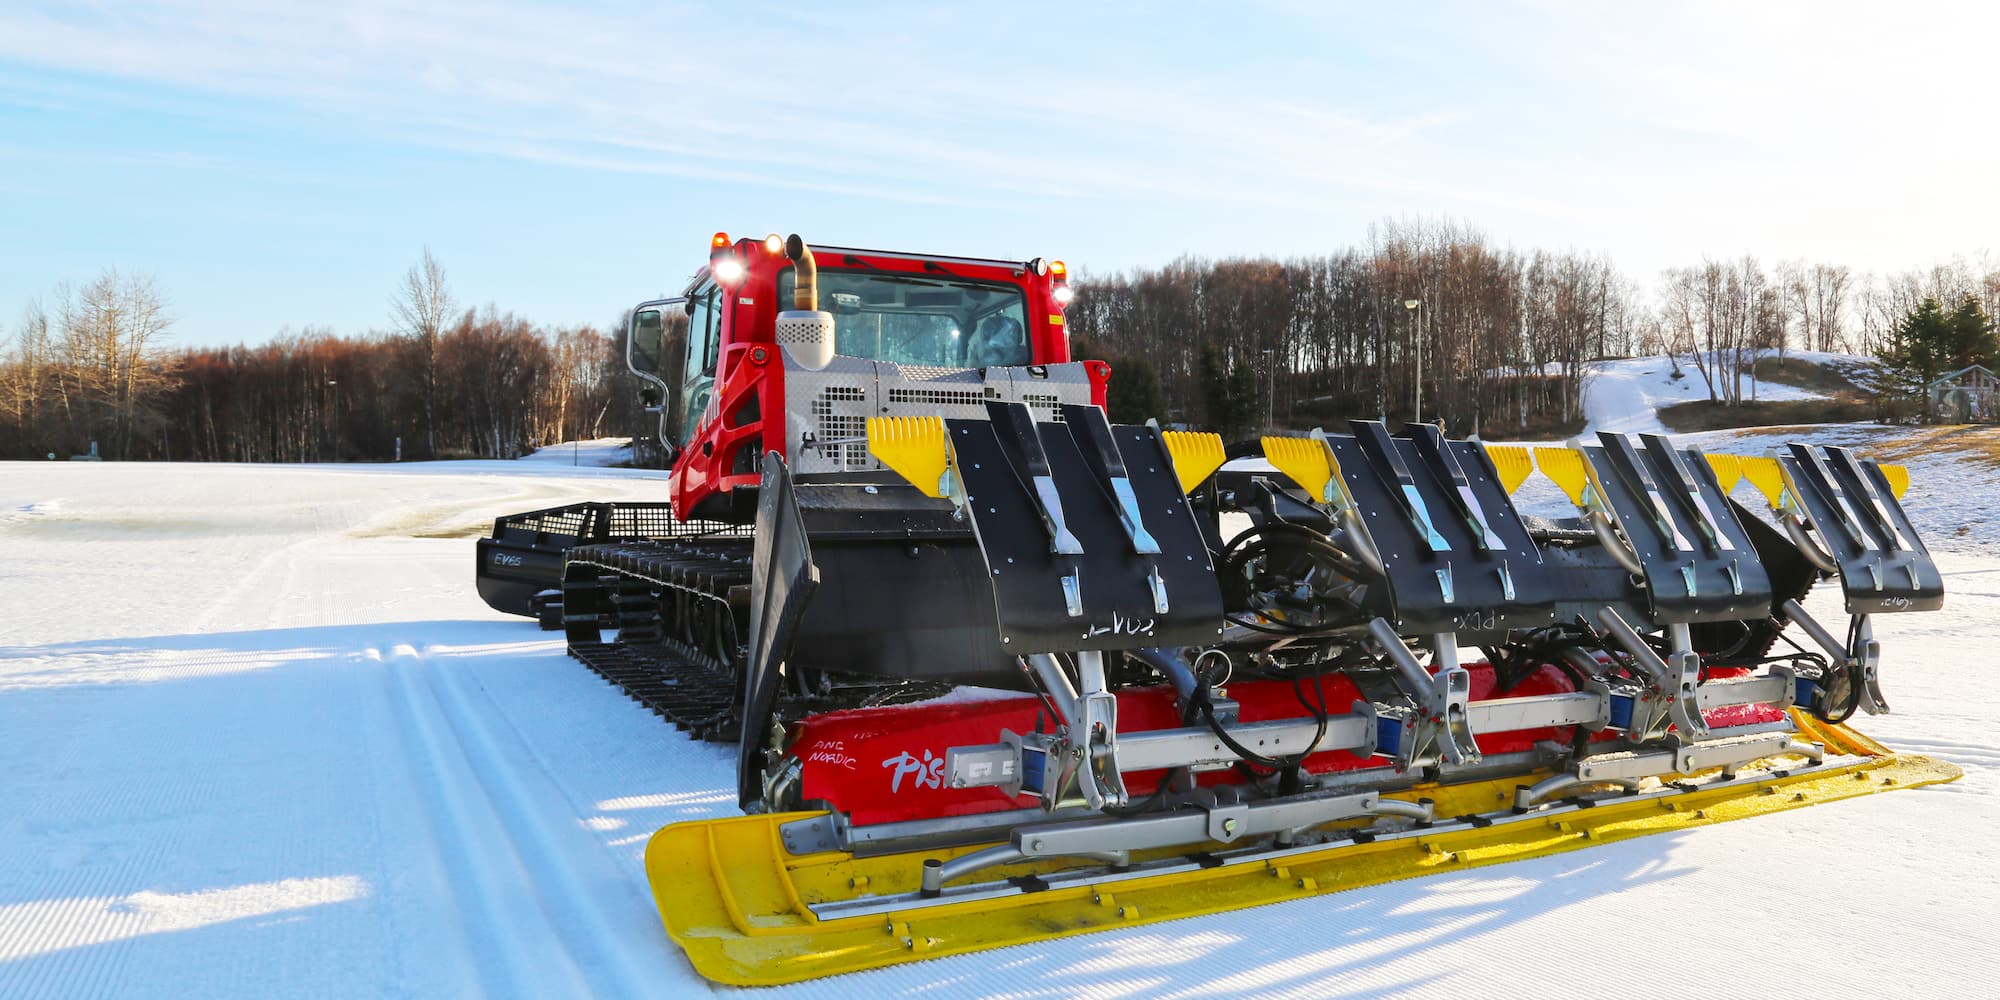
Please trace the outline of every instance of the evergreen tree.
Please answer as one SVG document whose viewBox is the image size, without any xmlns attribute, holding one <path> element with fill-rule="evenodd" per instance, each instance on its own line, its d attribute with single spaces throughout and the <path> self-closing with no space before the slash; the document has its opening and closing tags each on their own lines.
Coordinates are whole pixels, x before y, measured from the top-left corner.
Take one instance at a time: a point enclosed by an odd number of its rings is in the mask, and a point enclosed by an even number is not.
<svg viewBox="0 0 2000 1000">
<path fill-rule="evenodd" d="M 1934 298 L 1926 298 L 1899 321 L 1877 353 L 1889 386 L 1904 396 L 1921 397 L 1927 385 L 1939 377 L 1973 365 L 1993 366 L 2000 358 L 2000 343 L 1996 343 L 1994 323 L 1974 297 L 1967 296 L 1950 313 Z"/>
<path fill-rule="evenodd" d="M 1261 413 L 1261 402 L 1258 397 L 1256 373 L 1250 365 L 1226 362 L 1213 341 L 1204 343 L 1200 357 L 1199 368 L 1207 428 L 1230 442 L 1242 440 L 1253 430 Z"/>
<path fill-rule="evenodd" d="M 1882 363 L 1885 385 L 1901 395 L 1914 397 L 1922 394 L 1925 385 L 1943 372 L 1940 352 L 1950 338 L 1950 322 L 1936 298 L 1926 298 L 1898 322 L 1877 352 L 1877 358 Z"/>
<path fill-rule="evenodd" d="M 1260 378 L 1254 365 L 1239 362 L 1233 365 L 1230 375 L 1230 399 L 1236 408 L 1232 414 L 1238 432 L 1227 437 L 1232 441 L 1246 438 L 1262 430 L 1266 404 Z"/>
<path fill-rule="evenodd" d="M 1122 424 L 1141 424 L 1156 417 L 1164 424 L 1168 419 L 1165 395 L 1158 371 L 1144 355 L 1133 355 L 1111 361 L 1112 377 L 1107 396 L 1107 412 L 1111 422 Z"/>
<path fill-rule="evenodd" d="M 1977 298 L 1967 294 L 1948 316 L 1946 346 L 1942 356 L 1943 374 L 1976 365 L 1992 368 L 2000 354 L 2000 344 L 1996 344 L 1994 322 L 1985 312 Z"/>
</svg>

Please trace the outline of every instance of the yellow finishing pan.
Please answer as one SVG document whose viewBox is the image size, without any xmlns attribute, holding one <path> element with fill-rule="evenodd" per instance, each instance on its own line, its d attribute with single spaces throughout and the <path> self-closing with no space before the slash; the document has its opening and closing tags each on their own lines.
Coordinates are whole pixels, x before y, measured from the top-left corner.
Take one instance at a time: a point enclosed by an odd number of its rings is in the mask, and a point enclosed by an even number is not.
<svg viewBox="0 0 2000 1000">
<path fill-rule="evenodd" d="M 673 824 L 658 831 L 646 850 L 646 870 L 667 930 L 702 976 L 731 985 L 773 985 L 947 955 L 1041 941 L 1101 929 L 1192 917 L 1480 865 L 1531 858 L 1615 840 L 1682 829 L 1883 791 L 1955 780 L 1963 773 L 1949 763 L 1918 755 L 1895 754 L 1856 732 L 1793 712 L 1802 739 L 1823 742 L 1829 758 L 1821 768 L 1782 774 L 1778 769 L 1799 764 L 1787 757 L 1762 774 L 1747 769 L 1727 785 L 1597 798 L 1595 808 L 1556 807 L 1514 816 L 1508 808 L 1516 787 L 1545 776 L 1538 774 L 1396 792 L 1394 798 L 1433 798 L 1439 818 L 1484 813 L 1493 824 L 1479 829 L 1441 820 L 1437 830 L 1411 830 L 1356 844 L 1344 838 L 1277 857 L 1149 874 L 1104 874 L 1095 881 L 980 899 L 916 900 L 892 914 L 818 920 L 808 904 L 917 892 L 923 858 L 950 859 L 977 846 L 860 858 L 836 851 L 791 857 L 782 844 L 780 826 L 815 813 L 768 814 Z M 1058 862 L 995 868 L 967 881 L 1058 871 Z M 1217 857 L 1229 857 L 1231 846 L 1211 845 Z"/>
</svg>

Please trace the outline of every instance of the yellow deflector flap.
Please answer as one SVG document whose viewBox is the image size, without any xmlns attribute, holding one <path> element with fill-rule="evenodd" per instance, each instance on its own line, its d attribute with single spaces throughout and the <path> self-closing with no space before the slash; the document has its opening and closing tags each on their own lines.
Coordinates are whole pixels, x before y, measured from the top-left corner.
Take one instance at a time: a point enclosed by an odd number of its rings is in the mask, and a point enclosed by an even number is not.
<svg viewBox="0 0 2000 1000">
<path fill-rule="evenodd" d="M 1162 438 L 1170 454 L 1183 493 L 1191 493 L 1227 461 L 1225 450 L 1220 434 L 1179 431 L 1162 431 Z"/>
<path fill-rule="evenodd" d="M 1535 465 L 1553 481 L 1576 506 L 1583 507 L 1583 494 L 1589 475 L 1584 456 L 1580 451 L 1565 447 L 1538 446 L 1534 448 Z"/>
<path fill-rule="evenodd" d="M 1910 474 L 1906 466 L 1898 464 L 1889 464 L 1883 463 L 1878 466 L 1896 498 L 1901 501 L 1910 484 Z"/>
<path fill-rule="evenodd" d="M 1328 491 L 1335 473 L 1330 452 L 1324 442 L 1311 438 L 1264 436 L 1262 440 L 1263 449 L 1267 460 L 1281 472 L 1296 482 L 1317 502 L 1331 502 L 1336 494 Z"/>
<path fill-rule="evenodd" d="M 1784 488 L 1783 471 L 1777 459 L 1770 457 L 1746 457 L 1739 457 L 1739 463 L 1743 476 L 1762 494 L 1773 509 L 1780 508 Z"/>
<path fill-rule="evenodd" d="M 1728 454 L 1710 453 L 1705 456 L 1715 475 L 1722 492 L 1726 495 L 1731 492 L 1743 477 L 1740 457 Z"/>
<path fill-rule="evenodd" d="M 1485 444 L 1484 449 L 1496 468 L 1505 491 L 1511 495 L 1534 471 L 1534 461 L 1528 448 L 1521 446 Z"/>
<path fill-rule="evenodd" d="M 913 417 L 872 417 L 867 420 L 866 430 L 868 447 L 871 454 L 929 496 L 942 497 L 941 480 L 949 464 L 943 420 L 936 416 Z"/>
</svg>

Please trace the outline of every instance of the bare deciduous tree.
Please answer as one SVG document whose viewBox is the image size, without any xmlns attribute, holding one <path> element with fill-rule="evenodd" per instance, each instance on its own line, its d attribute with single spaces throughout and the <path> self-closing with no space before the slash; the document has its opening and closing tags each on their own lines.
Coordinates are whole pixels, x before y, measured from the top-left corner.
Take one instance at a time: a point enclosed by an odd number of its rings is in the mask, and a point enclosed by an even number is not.
<svg viewBox="0 0 2000 1000">
<path fill-rule="evenodd" d="M 127 457 L 137 435 L 152 433 L 158 421 L 155 405 L 171 382 L 172 366 L 162 342 L 173 321 L 164 296 L 150 275 L 121 275 L 116 269 L 109 269 L 79 290 L 64 283 L 55 291 L 54 352 L 57 362 L 53 392 L 71 430 L 66 446 L 79 450 L 92 441 L 100 442 L 109 457 Z"/>
<path fill-rule="evenodd" d="M 31 301 L 24 307 L 18 330 L 8 343 L 11 347 L 0 370 L 0 411 L 17 427 L 22 438 L 33 446 L 45 445 L 42 407 L 55 373 L 55 361 L 48 316 L 39 299 Z"/>
<path fill-rule="evenodd" d="M 426 245 L 418 263 L 411 266 L 391 302 L 393 316 L 401 332 L 415 341 L 419 362 L 427 456 L 435 456 L 437 447 L 437 407 L 440 339 L 455 307 L 443 268 Z"/>
<path fill-rule="evenodd" d="M 1850 267 L 1792 260 L 1780 266 L 1779 278 L 1789 319 L 1799 334 L 1802 348 L 1811 351 L 1838 352 L 1848 348 L 1844 326 L 1848 319 L 1848 301 L 1853 292 L 1853 274 Z"/>
</svg>

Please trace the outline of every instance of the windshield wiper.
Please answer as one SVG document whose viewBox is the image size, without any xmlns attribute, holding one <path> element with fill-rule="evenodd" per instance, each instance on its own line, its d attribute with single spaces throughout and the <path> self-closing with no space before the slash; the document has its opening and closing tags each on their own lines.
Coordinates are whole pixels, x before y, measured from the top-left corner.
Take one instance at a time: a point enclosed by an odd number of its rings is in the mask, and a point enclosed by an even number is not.
<svg viewBox="0 0 2000 1000">
<path fill-rule="evenodd" d="M 881 283 L 914 286 L 928 288 L 942 288 L 947 289 L 956 287 L 950 284 L 932 279 L 911 276 L 893 275 L 886 274 L 869 280 Z"/>
</svg>

